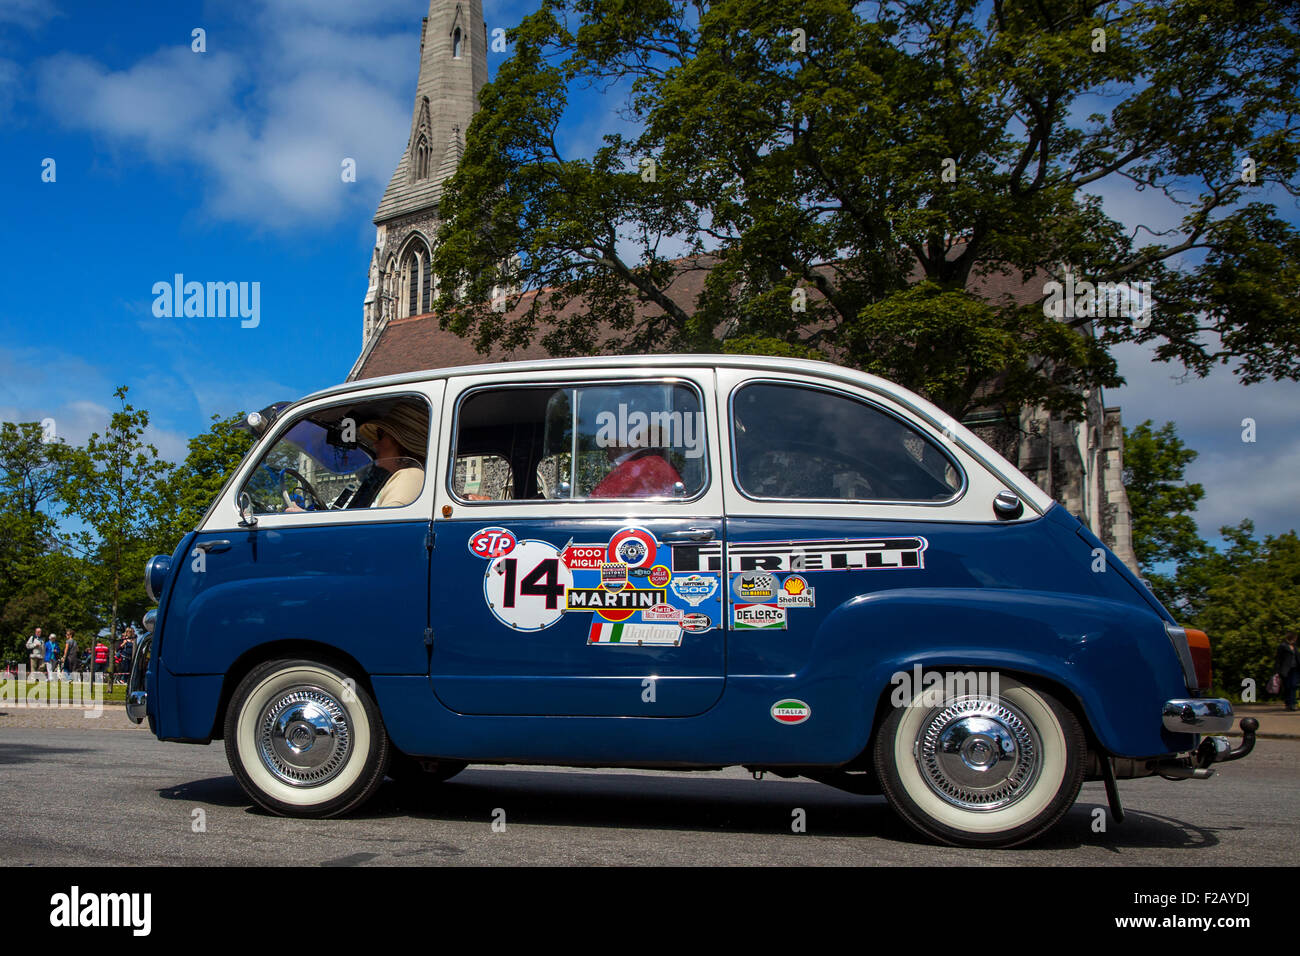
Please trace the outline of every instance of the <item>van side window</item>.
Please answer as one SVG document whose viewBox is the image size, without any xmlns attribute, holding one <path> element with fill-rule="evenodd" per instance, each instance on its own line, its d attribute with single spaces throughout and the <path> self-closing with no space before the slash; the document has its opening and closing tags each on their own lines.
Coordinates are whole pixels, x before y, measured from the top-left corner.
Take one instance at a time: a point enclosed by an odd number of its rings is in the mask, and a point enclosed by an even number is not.
<svg viewBox="0 0 1300 956">
<path fill-rule="evenodd" d="M 463 500 L 692 498 L 704 488 L 707 478 L 703 409 L 697 391 L 688 385 L 669 381 L 475 390 L 463 399 L 459 410 L 451 491 Z"/>
<path fill-rule="evenodd" d="M 348 509 L 401 507 L 418 499 L 424 485 L 431 413 L 426 399 L 413 396 L 402 396 L 327 407 L 304 414 L 282 433 L 249 476 L 240 492 L 250 496 L 255 514 L 275 514 Z"/>
<path fill-rule="evenodd" d="M 772 383 L 756 383 L 739 387 L 732 400 L 732 430 L 736 484 L 744 494 L 756 498 L 819 500 L 860 500 L 935 503 L 952 499 L 962 488 L 962 475 L 954 461 L 924 434 L 890 413 L 857 398 L 824 389 Z"/>
</svg>

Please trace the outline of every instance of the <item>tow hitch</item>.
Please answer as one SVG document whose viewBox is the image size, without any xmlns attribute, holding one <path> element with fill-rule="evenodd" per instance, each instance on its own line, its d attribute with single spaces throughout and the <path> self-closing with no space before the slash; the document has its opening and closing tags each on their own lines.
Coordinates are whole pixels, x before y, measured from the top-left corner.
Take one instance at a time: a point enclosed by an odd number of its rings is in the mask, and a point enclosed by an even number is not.
<svg viewBox="0 0 1300 956">
<path fill-rule="evenodd" d="M 1241 720 L 1242 742 L 1236 749 L 1226 737 L 1216 735 L 1204 737 L 1193 758 L 1183 757 L 1160 763 L 1156 769 L 1159 774 L 1169 779 L 1206 779 L 1214 774 L 1213 764 L 1241 759 L 1251 753 L 1255 745 L 1259 722 L 1254 717 L 1246 717 Z"/>
</svg>

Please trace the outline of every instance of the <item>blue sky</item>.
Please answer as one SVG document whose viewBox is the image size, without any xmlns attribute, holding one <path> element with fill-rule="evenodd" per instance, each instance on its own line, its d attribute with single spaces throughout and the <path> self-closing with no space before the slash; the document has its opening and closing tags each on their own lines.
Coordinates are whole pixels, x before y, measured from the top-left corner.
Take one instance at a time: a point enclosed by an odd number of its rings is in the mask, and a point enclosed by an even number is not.
<svg viewBox="0 0 1300 956">
<path fill-rule="evenodd" d="M 180 0 L 115 4 L 61 0 L 0 0 L 0 338 L 0 419 L 55 420 L 59 435 L 78 442 L 106 420 L 115 385 L 130 385 L 132 402 L 151 411 L 151 438 L 167 458 L 180 458 L 187 438 L 206 427 L 208 416 L 290 399 L 344 379 L 360 348 L 361 308 L 374 232 L 371 217 L 407 139 L 418 60 L 419 25 L 428 0 Z M 1300 478 L 1300 387 L 1293 383 L 1242 387 L 1224 370 L 1207 380 L 1176 383 L 1179 368 L 1152 364 L 1145 350 L 1131 347 L 1119 353 L 1129 386 L 1106 393 L 1130 427 L 1145 418 L 1176 421 L 1188 444 L 1203 454 L 1189 474 L 1208 488 L 1200 516 L 1204 533 L 1249 515 L 1270 534 L 1295 526 Z M 179 273 L 188 280 L 261 283 L 260 324 L 243 329 L 238 318 L 156 318 L 152 287 Z M 604 132 L 617 128 L 617 101 L 587 93 L 575 98 L 567 154 L 590 154 Z M 1117 189 L 1104 197 L 1111 213 L 1129 224 L 1170 222 L 1170 210 L 1158 199 Z M 488 29 L 514 26 L 536 0 L 486 1 Z M 1242 444 L 1240 421 L 1256 419 L 1258 442 Z M 345 157 L 356 160 L 357 182 L 344 183 L 338 173 Z M 193 29 L 205 29 L 207 53 L 191 51 Z M 42 182 L 44 160 L 54 159 L 55 182 Z M 507 54 L 491 53 L 490 74 Z"/>
</svg>

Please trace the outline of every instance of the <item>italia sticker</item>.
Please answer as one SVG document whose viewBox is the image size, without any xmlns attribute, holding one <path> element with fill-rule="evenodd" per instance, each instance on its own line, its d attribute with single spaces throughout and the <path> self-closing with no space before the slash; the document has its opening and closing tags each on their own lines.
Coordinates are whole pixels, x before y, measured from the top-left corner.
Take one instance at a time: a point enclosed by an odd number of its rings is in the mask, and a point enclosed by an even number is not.
<svg viewBox="0 0 1300 956">
<path fill-rule="evenodd" d="M 738 630 L 758 629 L 785 630 L 787 625 L 787 612 L 785 607 L 771 604 L 735 604 L 733 626 Z"/>
<path fill-rule="evenodd" d="M 796 699 L 785 699 L 772 705 L 770 712 L 771 716 L 779 723 L 791 725 L 803 723 L 811 717 L 811 708 L 803 701 Z"/>
<path fill-rule="evenodd" d="M 675 624 L 616 622 L 611 623 L 597 621 L 592 623 L 587 644 L 598 644 L 628 646 L 646 645 L 663 646 L 677 646 L 681 644 L 682 630 Z"/>
</svg>

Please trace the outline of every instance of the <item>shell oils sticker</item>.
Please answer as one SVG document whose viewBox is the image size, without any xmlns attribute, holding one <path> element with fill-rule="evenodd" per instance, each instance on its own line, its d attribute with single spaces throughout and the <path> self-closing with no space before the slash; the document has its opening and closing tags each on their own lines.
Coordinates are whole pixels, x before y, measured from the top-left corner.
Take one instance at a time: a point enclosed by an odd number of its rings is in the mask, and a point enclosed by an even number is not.
<svg viewBox="0 0 1300 956">
<path fill-rule="evenodd" d="M 807 703 L 797 699 L 784 699 L 773 704 L 770 710 L 771 717 L 779 723 L 790 725 L 800 724 L 808 720 L 811 715 L 811 709 Z"/>
<path fill-rule="evenodd" d="M 798 574 L 789 574 L 782 580 L 777 596 L 777 604 L 784 608 L 815 608 L 815 588 L 809 586 L 806 578 Z"/>
<path fill-rule="evenodd" d="M 734 616 L 733 621 L 734 628 L 738 630 L 752 630 L 756 629 L 771 630 L 784 630 L 787 626 L 787 608 L 772 604 L 734 604 L 733 609 Z"/>
</svg>

